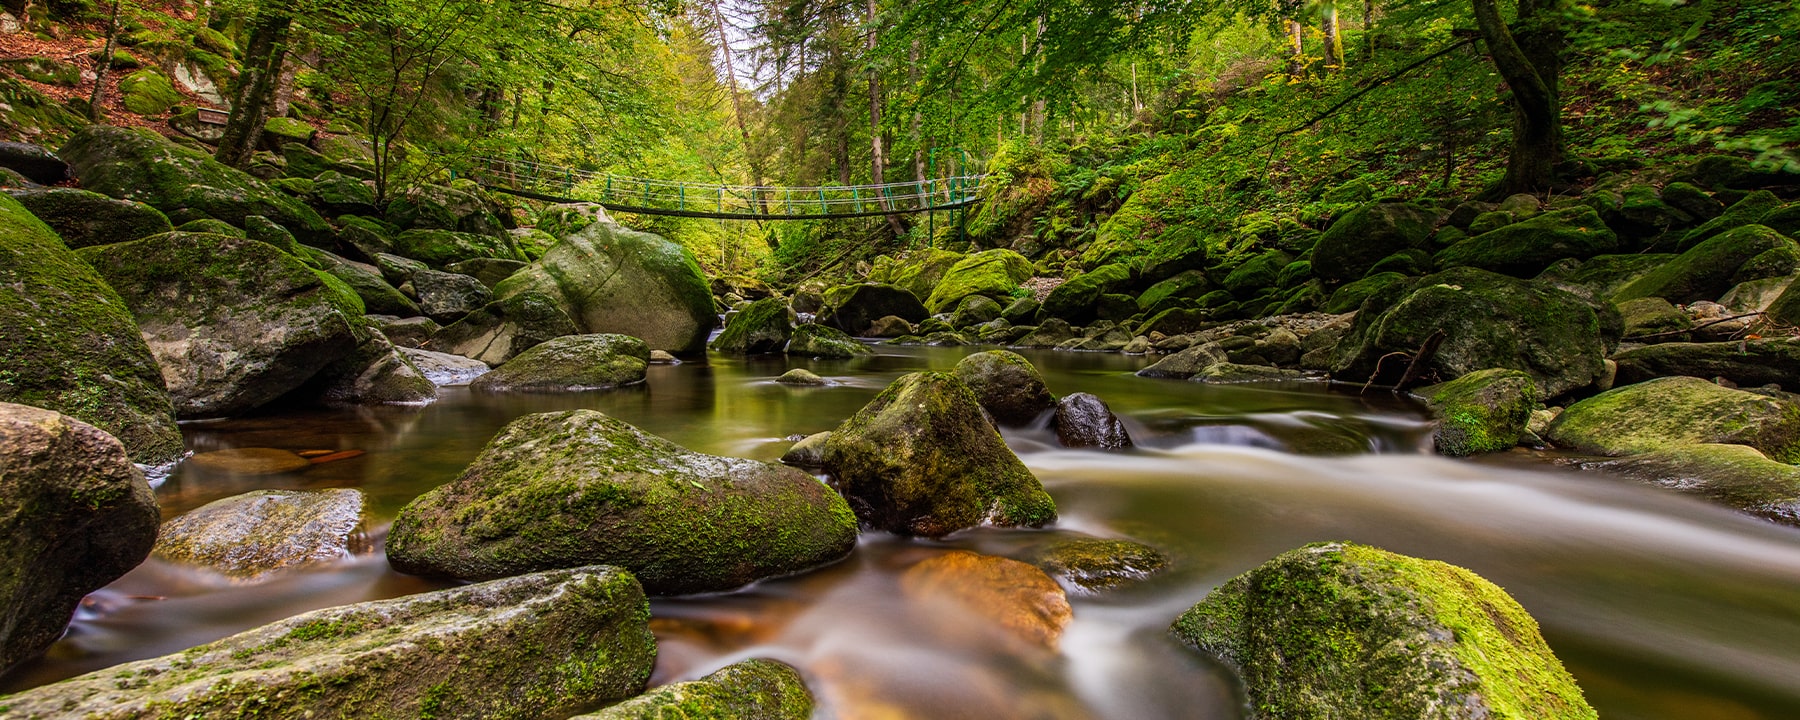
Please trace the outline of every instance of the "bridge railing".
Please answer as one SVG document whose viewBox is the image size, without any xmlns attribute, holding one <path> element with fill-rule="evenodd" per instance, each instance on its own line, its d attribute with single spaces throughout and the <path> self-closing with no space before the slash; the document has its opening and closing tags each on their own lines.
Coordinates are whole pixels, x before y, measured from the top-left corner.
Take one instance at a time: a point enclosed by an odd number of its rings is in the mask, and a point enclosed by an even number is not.
<svg viewBox="0 0 1800 720">
<path fill-rule="evenodd" d="M 475 161 L 471 174 L 485 185 L 562 199 L 594 202 L 625 212 L 637 211 L 704 216 L 749 217 L 838 217 L 885 214 L 959 208 L 974 201 L 982 175 L 967 175 L 874 185 L 794 187 L 715 184 L 663 180 L 598 173 L 522 160 L 485 158 Z"/>
</svg>

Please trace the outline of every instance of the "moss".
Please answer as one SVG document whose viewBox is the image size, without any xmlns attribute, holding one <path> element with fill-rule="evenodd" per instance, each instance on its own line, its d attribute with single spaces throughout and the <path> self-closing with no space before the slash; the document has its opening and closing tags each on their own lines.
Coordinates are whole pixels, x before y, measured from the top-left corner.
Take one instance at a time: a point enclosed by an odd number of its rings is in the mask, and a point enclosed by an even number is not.
<svg viewBox="0 0 1800 720">
<path fill-rule="evenodd" d="M 1789 526 L 1800 527 L 1800 470 L 1791 465 L 1771 460 L 1753 447 L 1731 444 L 1694 444 L 1678 446 L 1615 460 L 1585 463 L 1584 468 L 1600 470 L 1706 499 L 1751 515 Z"/>
<path fill-rule="evenodd" d="M 583 331 L 591 333 L 622 333 L 640 337 L 654 349 L 683 352 L 701 349 L 717 319 L 708 283 L 692 254 L 682 246 L 657 235 L 634 231 L 609 222 L 599 222 L 558 242 L 539 261 L 504 280 L 494 288 L 495 297 L 502 301 L 520 294 L 538 293 L 553 300 Z"/>
<path fill-rule="evenodd" d="M 416 229 L 399 233 L 393 240 L 395 252 L 406 257 L 422 261 L 435 268 L 441 269 L 451 264 L 476 258 L 498 258 L 522 260 L 523 256 L 503 240 L 490 236 L 448 230 L 426 229 Z"/>
<path fill-rule="evenodd" d="M 831 359 L 845 359 L 872 354 L 872 350 L 844 333 L 829 327 L 812 323 L 806 323 L 795 327 L 792 337 L 786 348 L 787 355 Z"/>
<path fill-rule="evenodd" d="M 783 663 L 764 659 L 752 659 L 733 664 L 696 681 L 667 685 L 596 713 L 575 717 L 570 720 L 663 720 L 671 718 L 686 720 L 805 720 L 812 716 L 814 701 L 797 670 Z"/>
<path fill-rule="evenodd" d="M 1555 261 L 1564 258 L 1586 258 L 1619 250 L 1619 238 L 1601 219 L 1594 209 L 1584 205 L 1545 213 L 1464 240 L 1440 252 L 1434 260 L 1442 268 L 1468 266 L 1521 277 L 1535 275 Z"/>
<path fill-rule="evenodd" d="M 734 355 L 745 355 L 781 352 L 786 346 L 794 331 L 790 311 L 785 300 L 778 297 L 771 297 L 755 301 L 735 313 L 728 321 L 724 330 L 709 346 L 714 351 Z"/>
<path fill-rule="evenodd" d="M 183 98 L 174 88 L 172 82 L 158 71 L 151 69 L 144 69 L 133 73 L 120 80 L 119 87 L 125 106 L 134 113 L 145 115 L 159 115 L 181 103 Z"/>
<path fill-rule="evenodd" d="M 926 319 L 930 314 L 922 303 L 910 292 L 895 286 L 870 283 L 834 287 L 825 294 L 825 307 L 818 313 L 819 323 L 831 326 L 853 335 L 863 335 L 881 318 L 893 316 L 915 323 Z"/>
<path fill-rule="evenodd" d="M 470 389 L 488 392 L 564 392 L 621 387 L 644 382 L 649 360 L 649 347 L 639 338 L 613 334 L 594 334 L 559 337 L 534 346 L 492 371 L 476 379 Z"/>
<path fill-rule="evenodd" d="M 1794 241 L 1760 225 L 1746 225 L 1718 234 L 1688 249 L 1675 259 L 1623 287 L 1613 297 L 1614 302 L 1646 297 L 1660 297 L 1673 303 L 1686 303 L 1698 300 L 1715 300 L 1727 291 L 1739 269 L 1753 259 L 1771 250 L 1794 246 Z"/>
<path fill-rule="evenodd" d="M 1765 190 L 1752 193 L 1725 209 L 1723 213 L 1688 232 L 1681 239 L 1678 249 L 1685 252 L 1716 236 L 1732 229 L 1761 223 L 1764 218 L 1781 207 L 1781 200 L 1770 192 Z"/>
<path fill-rule="evenodd" d="M 1022 356 L 1004 349 L 971 354 L 959 361 L 954 370 L 955 375 L 974 393 L 978 403 L 1004 425 L 1023 426 L 1054 410 L 1056 402 L 1038 370 Z"/>
<path fill-rule="evenodd" d="M 1087 538 L 1054 543 L 1034 552 L 1031 561 L 1047 573 L 1076 588 L 1089 592 L 1112 590 L 1140 581 L 1165 570 L 1170 560 L 1161 552 L 1151 547 L 1128 540 Z"/>
<path fill-rule="evenodd" d="M 1264 290 L 1278 288 L 1280 272 L 1293 260 L 1292 256 L 1281 250 L 1269 250 L 1252 257 L 1233 269 L 1220 283 L 1224 288 L 1238 297 L 1252 297 Z"/>
<path fill-rule="evenodd" d="M 892 260 L 884 267 L 878 262 L 876 271 L 872 272 L 869 279 L 873 282 L 890 284 L 903 288 L 920 298 L 929 298 L 937 285 L 954 266 L 966 258 L 964 254 L 936 248 L 924 248 Z"/>
<path fill-rule="evenodd" d="M 1380 260 L 1402 250 L 1429 246 L 1435 212 L 1419 206 L 1402 203 L 1376 203 L 1356 208 L 1335 221 L 1320 238 L 1309 257 L 1316 276 L 1332 284 L 1360 279 Z"/>
<path fill-rule="evenodd" d="M 1695 377 L 1666 377 L 1616 388 L 1573 404 L 1550 425 L 1547 438 L 1556 444 L 1585 452 L 1608 455 L 1623 455 L 1649 452 L 1683 444 L 1704 443 L 1742 444 L 1754 447 L 1781 462 L 1800 462 L 1800 405 L 1786 400 L 1725 388 Z"/>
<path fill-rule="evenodd" d="M 1409 279 L 1397 272 L 1378 273 L 1344 285 L 1333 292 L 1323 307 L 1324 312 L 1336 314 L 1356 311 L 1369 297 L 1383 295 L 1395 289 L 1404 287 L 1409 283 Z"/>
<path fill-rule="evenodd" d="M 1538 406 L 1535 382 L 1529 374 L 1513 370 L 1491 369 L 1471 373 L 1446 383 L 1422 389 L 1419 394 L 1426 398 L 1438 421 L 1438 426 L 1434 432 L 1434 445 L 1439 453 L 1455 457 L 1507 450 L 1517 444 L 1524 433 L 1532 411 Z"/>
<path fill-rule="evenodd" d="M 1573 680 L 1542 639 L 1535 620 L 1504 591 L 1466 569 L 1349 543 L 1315 543 L 1285 554 L 1226 583 L 1181 616 L 1170 629 L 1181 641 L 1224 658 L 1242 673 L 1255 713 L 1271 717 L 1486 717 L 1498 720 L 1543 720 L 1598 717 Z"/>
<path fill-rule="evenodd" d="M 1043 300 L 1042 310 L 1049 316 L 1066 320 L 1072 323 L 1086 323 L 1095 318 L 1094 309 L 1101 296 L 1130 281 L 1130 269 L 1121 264 L 1112 264 L 1098 267 L 1091 271 L 1074 277 L 1059 285 Z"/>
<path fill-rule="evenodd" d="M 963 299 L 972 295 L 987 295 L 991 297 L 1009 297 L 1013 290 L 1032 276 L 1033 270 L 1029 261 L 1012 250 L 999 249 L 985 251 L 965 257 L 947 270 L 923 304 L 932 313 L 951 311 Z"/>
<path fill-rule="evenodd" d="M 68 247 L 75 248 L 129 241 L 172 230 L 170 223 L 162 213 L 142 203 L 116 200 L 97 193 L 71 188 L 47 188 L 12 192 L 12 196 L 33 214 L 54 229 Z"/>
<path fill-rule="evenodd" d="M 1136 301 L 1140 310 L 1151 311 L 1170 298 L 1187 298 L 1196 299 L 1203 296 L 1214 287 L 1203 271 L 1188 270 L 1153 285 L 1142 293 Z M 1310 273 L 1309 263 L 1302 271 Z"/>
</svg>

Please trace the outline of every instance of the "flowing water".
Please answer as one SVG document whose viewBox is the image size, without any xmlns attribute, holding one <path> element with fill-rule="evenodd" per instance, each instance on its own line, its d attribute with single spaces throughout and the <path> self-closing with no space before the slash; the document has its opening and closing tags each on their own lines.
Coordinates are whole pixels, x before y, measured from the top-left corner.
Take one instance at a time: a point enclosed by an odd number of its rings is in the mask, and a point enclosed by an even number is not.
<svg viewBox="0 0 1800 720">
<path fill-rule="evenodd" d="M 653 683 L 690 679 L 747 656 L 774 656 L 802 667 L 829 718 L 1245 718 L 1242 690 L 1227 669 L 1167 639 L 1168 622 L 1223 581 L 1306 541 L 1347 539 L 1468 567 L 1507 589 L 1538 619 L 1550 644 L 1606 719 L 1737 720 L 1800 718 L 1800 533 L 1687 498 L 1594 474 L 1573 473 L 1518 454 L 1460 462 L 1429 455 L 1429 427 L 1416 407 L 1390 398 L 1370 399 L 1317 386 L 1215 386 L 1133 377 L 1142 360 L 1112 354 L 1030 353 L 1055 393 L 1092 392 L 1123 415 L 1142 448 L 1126 455 L 1060 450 L 1043 430 L 1008 433 L 1007 439 L 1056 499 L 1062 519 L 1047 531 L 970 530 L 935 543 L 867 533 L 851 558 L 830 567 L 724 594 L 652 601 L 661 651 Z M 166 517 L 255 487 L 360 487 L 369 496 L 373 552 L 255 585 L 237 585 L 153 560 L 90 597 L 64 640 L 45 658 L 0 679 L 0 692 L 17 690 L 125 661 L 165 654 L 307 610 L 430 590 L 445 584 L 391 572 L 378 549 L 388 521 L 412 497 L 457 475 L 501 426 L 524 413 L 595 408 L 698 451 L 773 460 L 789 446 L 784 437 L 832 429 L 901 373 L 951 367 L 968 349 L 882 347 L 878 356 L 848 361 L 726 360 L 651 367 L 648 383 L 636 389 L 569 395 L 482 396 L 452 387 L 433 406 L 306 411 L 185 426 L 191 448 L 363 449 L 366 455 L 272 478 L 203 477 L 181 471 L 158 491 Z M 1070 595 L 1075 614 L 1056 653 L 1026 651 L 996 640 L 980 622 L 939 606 L 917 607 L 898 588 L 905 568 L 954 548 L 1022 558 L 1047 541 L 1078 534 L 1137 539 L 1166 551 L 1173 569 L 1138 585 L 1101 595 Z M 796 389 L 772 381 L 790 366 L 805 366 L 838 384 Z"/>
</svg>

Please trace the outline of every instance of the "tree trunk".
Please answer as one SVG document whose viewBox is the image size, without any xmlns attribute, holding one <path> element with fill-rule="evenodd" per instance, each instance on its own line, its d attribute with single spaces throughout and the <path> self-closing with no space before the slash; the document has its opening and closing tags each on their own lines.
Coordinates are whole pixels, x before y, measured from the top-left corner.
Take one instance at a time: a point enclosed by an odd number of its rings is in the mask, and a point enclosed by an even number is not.
<svg viewBox="0 0 1800 720">
<path fill-rule="evenodd" d="M 1516 37 L 1501 16 L 1496 0 L 1472 0 L 1476 21 L 1496 68 L 1512 92 L 1514 134 L 1505 177 L 1497 191 L 1503 195 L 1548 190 L 1554 181 L 1554 170 L 1564 154 L 1558 89 L 1561 66 L 1562 33 L 1553 26 L 1557 18 L 1544 17 L 1558 0 L 1522 0 L 1519 4 L 1519 31 Z"/>
<path fill-rule="evenodd" d="M 1290 80 L 1299 80 L 1303 78 L 1306 72 L 1304 49 L 1304 28 L 1299 22 L 1292 20 L 1284 20 L 1290 57 L 1287 70 Z"/>
<path fill-rule="evenodd" d="M 234 86 L 232 112 L 215 157 L 222 163 L 235 167 L 244 167 L 253 155 L 270 111 L 287 49 L 287 38 L 293 17 L 286 12 L 263 7 L 254 17 L 241 71 Z"/>
<path fill-rule="evenodd" d="M 121 0 L 113 0 L 110 8 L 105 41 L 102 53 L 95 70 L 95 84 L 89 99 L 89 120 L 95 123 L 102 123 L 104 112 L 102 106 L 103 94 L 107 77 L 111 69 L 116 39 L 118 32 L 118 20 Z"/>
<path fill-rule="evenodd" d="M 1374 20 L 1373 16 L 1374 6 L 1373 0 L 1363 0 L 1362 28 L 1363 36 L 1364 53 L 1363 62 L 1367 63 L 1373 60 L 1375 48 Z"/>
<path fill-rule="evenodd" d="M 1326 61 L 1327 69 L 1334 72 L 1342 70 L 1345 66 L 1345 60 L 1344 49 L 1340 31 L 1336 0 L 1325 0 L 1321 6 L 1321 28 L 1323 32 L 1326 52 Z"/>
<path fill-rule="evenodd" d="M 760 161 L 753 147 L 744 112 L 741 93 L 737 79 L 730 40 L 725 30 L 725 20 L 718 0 L 712 0 L 711 5 L 715 21 L 721 52 L 728 78 L 736 125 L 739 131 L 741 144 L 747 164 L 751 172 L 753 186 L 762 186 L 765 177 Z M 757 197 L 758 205 L 765 214 L 768 212 L 766 201 L 759 193 Z"/>
</svg>

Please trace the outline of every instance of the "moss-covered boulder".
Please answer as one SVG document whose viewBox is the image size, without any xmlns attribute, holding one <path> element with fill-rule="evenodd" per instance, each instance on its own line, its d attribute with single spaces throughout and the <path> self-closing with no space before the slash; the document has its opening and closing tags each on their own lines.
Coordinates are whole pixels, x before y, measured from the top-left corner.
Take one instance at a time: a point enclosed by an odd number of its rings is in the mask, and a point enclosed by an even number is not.
<svg viewBox="0 0 1800 720">
<path fill-rule="evenodd" d="M 74 717 L 363 717 L 475 717 L 518 720 L 565 716 L 635 696 L 644 690 L 657 654 L 645 594 L 630 573 L 611 567 L 583 567 L 514 577 L 387 600 L 354 604 L 309 612 L 167 656 L 128 663 L 9 696 L 6 703 L 13 717 L 35 720 Z"/>
<path fill-rule="evenodd" d="M 1751 193 L 1724 210 L 1724 212 L 1682 235 L 1677 249 L 1683 251 L 1689 250 L 1705 241 L 1730 230 L 1749 225 L 1760 224 L 1764 218 L 1781 207 L 1781 200 L 1768 190 Z"/>
<path fill-rule="evenodd" d="M 561 240 L 537 261 L 498 284 L 493 292 L 501 302 L 532 292 L 549 299 L 584 333 L 619 333 L 641 338 L 653 349 L 684 353 L 701 349 L 717 319 L 708 284 L 693 255 L 682 246 L 657 235 L 632 230 L 601 221 Z"/>
<path fill-rule="evenodd" d="M 992 297 L 1006 297 L 1033 275 L 1033 268 L 1029 260 L 1015 252 L 1005 249 L 993 249 L 967 256 L 948 269 L 923 303 L 931 313 L 950 312 L 965 298 L 974 295 L 986 295 Z"/>
<path fill-rule="evenodd" d="M 1615 354 L 1612 358 L 1618 365 L 1617 382 L 1622 385 L 1668 376 L 1687 376 L 1710 379 L 1723 378 L 1737 385 L 1748 387 L 1778 384 L 1789 390 L 1800 390 L 1800 341 L 1793 338 L 1765 338 L 1734 342 L 1690 343 L 1668 343 L 1636 348 Z"/>
<path fill-rule="evenodd" d="M 1042 310 L 1047 316 L 1078 324 L 1085 324 L 1095 319 L 1097 306 L 1101 296 L 1125 285 L 1130 279 L 1130 271 L 1124 264 L 1104 265 L 1070 279 L 1057 286 L 1043 299 Z"/>
<path fill-rule="evenodd" d="M 998 423 L 1009 426 L 1027 426 L 1056 408 L 1056 399 L 1049 391 L 1039 371 L 1025 358 L 1011 351 L 993 350 L 969 355 L 958 362 L 953 372 L 974 394 L 979 404 L 989 412 Z"/>
<path fill-rule="evenodd" d="M 957 304 L 950 320 L 951 326 L 959 329 L 987 323 L 999 318 L 1004 310 L 1003 306 L 995 300 L 983 295 L 970 295 Z"/>
<path fill-rule="evenodd" d="M 1689 249 L 1672 261 L 1648 273 L 1622 288 L 1612 297 L 1616 302 L 1645 297 L 1660 297 L 1673 303 L 1686 303 L 1698 300 L 1716 300 L 1733 286 L 1732 280 L 1741 267 L 1754 258 L 1770 250 L 1794 245 L 1794 241 L 1761 225 L 1747 225 L 1719 234 Z"/>
<path fill-rule="evenodd" d="M 1621 288 L 1676 259 L 1679 255 L 1663 253 L 1644 253 L 1624 255 L 1602 255 L 1583 261 L 1566 259 L 1553 264 L 1538 275 L 1537 279 L 1583 296 L 1603 299 L 1613 297 Z"/>
<path fill-rule="evenodd" d="M 366 331 L 367 338 L 348 355 L 326 366 L 304 385 L 288 396 L 290 400 L 314 401 L 329 405 L 427 404 L 437 399 L 436 385 L 425 371 L 413 363 L 410 356 L 400 352 L 382 331 L 372 328 Z"/>
<path fill-rule="evenodd" d="M 783 352 L 794 332 L 793 315 L 784 299 L 773 297 L 751 302 L 728 318 L 725 329 L 708 345 L 711 350 L 729 355 L 751 355 Z"/>
<path fill-rule="evenodd" d="M 555 338 L 534 346 L 472 382 L 471 389 L 488 392 L 570 392 L 621 387 L 643 382 L 646 376 L 650 350 L 641 339 L 615 334 L 587 334 Z"/>
<path fill-rule="evenodd" d="M 798 671 L 784 663 L 768 659 L 754 658 L 729 665 L 698 680 L 665 685 L 596 713 L 577 716 L 569 720 L 667 720 L 671 718 L 686 720 L 806 720 L 813 715 L 814 700 Z"/>
<path fill-rule="evenodd" d="M 300 386 L 324 367 L 350 354 L 363 338 L 360 302 L 346 286 L 266 243 L 224 236 L 175 232 L 130 242 L 80 249 L 77 254 L 123 297 L 160 367 L 180 418 L 227 416 L 258 407 Z"/>
<path fill-rule="evenodd" d="M 368 313 L 396 316 L 402 318 L 414 317 L 422 314 L 419 305 L 387 282 L 378 268 L 349 260 L 329 252 L 308 247 L 305 251 L 321 270 L 343 282 L 359 297 Z"/>
<path fill-rule="evenodd" d="M 1140 310 L 1149 311 L 1172 298 L 1187 299 L 1198 299 L 1216 287 L 1202 270 L 1188 270 L 1154 284 L 1138 296 L 1137 303 Z M 1310 265 L 1306 271 L 1310 273 Z"/>
<path fill-rule="evenodd" d="M 141 69 L 119 80 L 118 86 L 122 102 L 129 111 L 141 115 L 161 115 L 182 102 L 183 98 L 166 75 L 155 69 Z"/>
<path fill-rule="evenodd" d="M 1280 250 L 1268 250 L 1246 260 L 1235 268 L 1220 281 L 1220 285 L 1235 296 L 1246 298 L 1255 296 L 1264 290 L 1279 288 L 1279 273 L 1293 260 L 1292 256 Z"/>
<path fill-rule="evenodd" d="M 476 278 L 463 274 L 424 269 L 411 274 L 410 283 L 418 298 L 419 311 L 432 319 L 442 322 L 453 322 L 485 306 L 491 301 L 492 295 L 488 287 Z"/>
<path fill-rule="evenodd" d="M 417 498 L 397 515 L 386 546 L 390 562 L 401 572 L 481 580 L 544 569 L 602 562 L 630 569 L 653 595 L 728 590 L 762 578 L 794 573 L 840 559 L 850 552 L 856 540 L 856 520 L 840 496 L 807 474 L 781 465 L 698 454 L 595 411 L 580 410 L 524 416 L 504 427 L 460 477 Z"/>
<path fill-rule="evenodd" d="M 1800 325 L 1800 286 L 1800 282 L 1791 283 L 1766 307 L 1766 318 L 1787 325 Z"/>
<path fill-rule="evenodd" d="M 1516 370 L 1490 369 L 1468 374 L 1451 381 L 1419 390 L 1418 394 L 1426 400 L 1438 422 L 1433 434 L 1434 446 L 1440 454 L 1456 457 L 1507 450 L 1516 445 L 1524 435 L 1532 412 L 1537 406 L 1536 383 L 1530 375 Z"/>
<path fill-rule="evenodd" d="M 555 338 L 577 334 L 581 331 L 556 298 L 540 292 L 519 292 L 498 300 L 439 330 L 432 338 L 431 347 L 493 365 L 498 365 L 539 344 Z"/>
<path fill-rule="evenodd" d="M 447 265 L 445 271 L 474 277 L 490 288 L 494 288 L 501 282 L 528 266 L 529 262 L 500 258 L 475 258 Z"/>
<path fill-rule="evenodd" d="M 1188 379 L 1195 382 L 1232 384 L 1241 383 L 1302 380 L 1306 377 L 1306 373 L 1293 369 L 1229 362 L 1212 362 L 1203 367 Z"/>
<path fill-rule="evenodd" d="M 1425 367 L 1442 378 L 1456 378 L 1475 371 L 1497 368 L 1525 371 L 1536 379 L 1539 398 L 1551 398 L 1592 384 L 1602 376 L 1605 347 L 1599 317 L 1591 306 L 1574 295 L 1541 282 L 1517 279 L 1473 268 L 1457 268 L 1423 278 L 1394 300 L 1358 313 L 1351 330 L 1338 345 L 1332 364 L 1332 377 L 1360 383 L 1375 375 L 1380 358 L 1394 352 L 1413 354 L 1433 333 L 1444 332 L 1444 340 Z M 1382 368 L 1393 375 L 1376 381 L 1395 382 L 1404 365 Z"/>
<path fill-rule="evenodd" d="M 1166 569 L 1170 563 L 1168 557 L 1154 548 L 1130 540 L 1093 538 L 1078 538 L 1053 541 L 1032 550 L 1028 560 L 1057 580 L 1068 590 L 1079 593 L 1097 593 L 1117 589 L 1143 580 Z"/>
<path fill-rule="evenodd" d="M 1223 659 L 1241 673 L 1255 715 L 1274 718 L 1436 718 L 1466 720 L 1589 720 L 1597 717 L 1571 676 L 1544 641 L 1534 619 L 1502 589 L 1464 568 L 1345 542 L 1313 543 L 1282 555 L 1225 583 L 1177 619 L 1170 630 L 1182 642 Z"/>
<path fill-rule="evenodd" d="M 1405 203 L 1376 203 L 1355 209 L 1335 221 L 1320 238 L 1309 258 L 1313 274 L 1331 284 L 1353 281 L 1361 278 L 1379 261 L 1401 250 L 1429 247 L 1432 229 L 1437 217 L 1436 212 L 1419 206 Z"/>
<path fill-rule="evenodd" d="M 1052 422 L 1060 445 L 1072 448 L 1090 448 L 1113 451 L 1131 449 L 1134 444 L 1124 425 L 1103 401 L 1090 393 L 1072 393 L 1058 400 Z"/>
<path fill-rule="evenodd" d="M 466 180 L 457 180 L 448 185 L 427 184 L 414 188 L 389 204 L 385 217 L 387 221 L 401 228 L 446 230 L 502 238 L 506 236 L 509 227 L 503 210 L 478 186 Z"/>
<path fill-rule="evenodd" d="M 514 260 L 524 259 L 506 238 L 441 229 L 412 229 L 393 236 L 393 247 L 396 254 L 424 262 L 434 268 L 445 268 L 453 264 L 477 258 L 496 258 Z"/>
<path fill-rule="evenodd" d="M 1546 438 L 1560 446 L 1588 453 L 1615 456 L 1648 452 L 1682 444 L 1707 443 L 1743 444 L 1759 449 L 1772 458 L 1784 462 L 1800 462 L 1800 405 L 1780 398 L 1722 387 L 1706 380 L 1692 377 L 1664 377 L 1613 389 L 1569 406 L 1550 426 Z"/>
<path fill-rule="evenodd" d="M 246 215 L 262 215 L 282 225 L 308 244 L 328 247 L 334 238 L 330 225 L 307 205 L 247 174 L 214 161 L 208 154 L 177 145 L 148 131 L 97 125 L 76 132 L 58 153 L 73 167 L 84 188 L 120 199 L 142 201 L 169 215 L 186 210 L 241 226 Z"/>
<path fill-rule="evenodd" d="M 1473 267 L 1518 277 L 1533 277 L 1558 259 L 1569 258 L 1584 259 L 1618 250 L 1619 238 L 1601 219 L 1594 209 L 1584 205 L 1544 213 L 1462 241 L 1438 253 L 1434 261 L 1439 268 Z"/>
<path fill-rule="evenodd" d="M 51 185 L 65 182 L 72 178 L 68 164 L 45 148 L 35 144 L 20 142 L 0 142 L 0 167 L 16 172 L 29 182 Z"/>
<path fill-rule="evenodd" d="M 1633 338 L 1684 331 L 1693 328 L 1693 323 L 1689 316 L 1659 296 L 1628 300 L 1615 304 L 1623 322 L 1623 337 Z"/>
<path fill-rule="evenodd" d="M 51 227 L 68 247 L 75 248 L 129 241 L 174 230 L 167 219 L 160 211 L 141 202 L 118 200 L 90 191 L 71 188 L 41 188 L 12 191 L 8 193 L 35 216 Z"/>
<path fill-rule="evenodd" d="M 955 265 L 967 258 L 964 254 L 936 248 L 925 248 L 896 260 L 886 274 L 871 274 L 871 281 L 895 285 L 907 290 L 919 298 L 929 298 L 939 283 Z"/>
<path fill-rule="evenodd" d="M 177 459 L 184 449 L 164 379 L 126 302 L 94 270 L 69 250 L 53 231 L 10 197 L 0 198 L 0 369 L 0 400 L 55 410 L 96 426 L 118 438 L 135 461 L 158 465 Z"/>
<path fill-rule="evenodd" d="M 878 321 L 891 316 L 910 323 L 920 322 L 931 315 L 912 292 L 896 286 L 871 283 L 834 287 L 825 294 L 824 307 L 818 315 L 819 323 L 833 327 L 855 336 L 867 336 Z"/>
<path fill-rule="evenodd" d="M 0 615 L 8 619 L 0 628 L 0 673 L 40 654 L 60 637 L 83 597 L 116 579 L 143 561 L 156 541 L 159 517 L 154 497 L 141 472 L 131 463 L 119 441 L 101 430 L 54 411 L 0 402 Z"/>
<path fill-rule="evenodd" d="M 1321 309 L 1325 313 L 1338 314 L 1356 311 L 1367 298 L 1406 285 L 1410 280 L 1396 271 L 1376 274 L 1342 285 L 1334 291 Z"/>
<path fill-rule="evenodd" d="M 374 189 L 368 182 L 336 171 L 326 171 L 313 178 L 309 195 L 312 200 L 334 215 L 349 214 L 363 215 L 375 213 L 376 197 Z"/>
<path fill-rule="evenodd" d="M 1582 463 L 1583 468 L 1604 471 L 1638 481 L 1697 496 L 1751 515 L 1789 526 L 1800 527 L 1800 468 L 1771 460 L 1753 447 L 1731 444 L 1691 444 L 1622 458 Z"/>
<path fill-rule="evenodd" d="M 805 323 L 795 327 L 785 350 L 788 355 L 829 359 L 845 359 L 872 354 L 873 350 L 842 332 L 830 327 L 813 323 Z"/>
<path fill-rule="evenodd" d="M 933 371 L 904 375 L 834 431 L 825 444 L 825 465 L 860 518 L 874 527 L 898 534 L 937 537 L 980 524 L 1038 527 L 1055 520 L 1055 504 L 986 418 L 975 393 L 953 375 Z"/>
<path fill-rule="evenodd" d="M 153 554 L 165 561 L 208 568 L 232 578 L 249 581 L 261 579 L 283 569 L 347 558 L 362 542 L 364 496 L 358 489 L 340 488 L 320 491 L 259 490 L 214 501 L 163 524 Z"/>
</svg>

